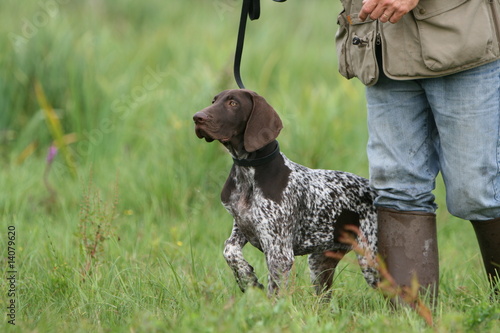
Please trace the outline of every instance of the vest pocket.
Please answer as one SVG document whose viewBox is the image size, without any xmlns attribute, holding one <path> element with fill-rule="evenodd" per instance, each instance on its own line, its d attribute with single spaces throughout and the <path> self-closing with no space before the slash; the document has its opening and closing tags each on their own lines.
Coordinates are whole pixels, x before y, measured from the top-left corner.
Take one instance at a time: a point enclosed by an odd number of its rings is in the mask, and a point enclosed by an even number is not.
<svg viewBox="0 0 500 333">
<path fill-rule="evenodd" d="M 370 86 L 376 83 L 378 79 L 379 73 L 375 50 L 378 38 L 377 21 L 369 20 L 363 22 L 359 20 L 357 14 L 349 15 L 344 11 L 339 14 L 337 22 L 339 26 L 336 36 L 336 44 L 338 60 L 338 66 L 340 74 L 349 79 L 356 77 L 366 85 Z"/>
<path fill-rule="evenodd" d="M 498 44 L 494 37 L 491 15 L 486 1 L 478 1 L 456 0 L 439 1 L 421 0 L 416 8 L 412 11 L 416 21 L 420 41 L 423 60 L 426 67 L 432 71 L 443 71 L 459 67 L 466 67 L 470 64 L 477 63 L 490 58 L 498 52 Z"/>
</svg>

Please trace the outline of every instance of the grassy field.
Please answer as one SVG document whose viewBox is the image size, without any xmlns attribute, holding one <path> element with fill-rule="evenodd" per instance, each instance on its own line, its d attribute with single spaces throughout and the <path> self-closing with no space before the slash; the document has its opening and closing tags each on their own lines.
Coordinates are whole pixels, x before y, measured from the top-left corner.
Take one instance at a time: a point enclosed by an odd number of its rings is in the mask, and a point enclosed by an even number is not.
<svg viewBox="0 0 500 333">
<path fill-rule="evenodd" d="M 500 305 L 490 302 L 480 258 L 470 224 L 447 214 L 441 182 L 437 189 L 441 275 L 440 299 L 434 314 L 435 327 L 430 327 L 411 310 L 391 311 L 381 295 L 365 284 L 352 254 L 346 257 L 338 269 L 331 304 L 321 304 L 309 284 L 306 258 L 297 258 L 288 293 L 278 300 L 269 300 L 261 291 L 240 292 L 222 256 L 222 247 L 231 230 L 232 221 L 219 202 L 219 194 L 232 162 L 220 145 L 197 140 L 193 130 L 192 114 L 209 104 L 213 96 L 223 89 L 236 88 L 231 71 L 241 0 L 192 1 L 73 0 L 5 1 L 0 5 L 2 14 L 0 44 L 0 212 L 1 332 L 394 332 L 484 332 L 500 330 Z M 310 167 L 347 170 L 367 177 L 365 108 L 364 91 L 360 82 L 343 80 L 337 72 L 334 41 L 339 1 L 289 1 L 283 4 L 263 0 L 261 19 L 249 23 L 241 73 L 247 87 L 264 95 L 282 117 L 285 127 L 280 137 L 281 149 L 293 160 Z M 245 253 L 263 281 L 267 278 L 263 255 L 249 246 Z M 53 142 L 60 147 L 56 155 L 47 157 Z"/>
</svg>

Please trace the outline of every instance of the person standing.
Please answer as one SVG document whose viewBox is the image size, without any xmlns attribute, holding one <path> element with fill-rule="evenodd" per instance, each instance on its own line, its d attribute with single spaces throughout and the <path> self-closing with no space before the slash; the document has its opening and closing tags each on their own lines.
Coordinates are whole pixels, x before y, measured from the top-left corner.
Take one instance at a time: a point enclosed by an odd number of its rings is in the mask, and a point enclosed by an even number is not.
<svg viewBox="0 0 500 333">
<path fill-rule="evenodd" d="M 369 139 L 367 150 L 370 168 L 370 183 L 377 193 L 379 251 L 387 265 L 388 271 L 400 286 L 410 286 L 415 273 L 423 292 L 427 292 L 434 301 L 438 295 L 439 267 L 434 196 L 432 192 L 437 174 L 441 172 L 445 183 L 447 206 L 452 215 L 471 221 L 477 238 L 490 284 L 497 294 L 500 265 L 500 0 L 341 0 L 344 9 L 338 18 L 339 29 L 336 38 L 340 74 L 349 79 L 357 76 L 366 86 Z"/>
</svg>

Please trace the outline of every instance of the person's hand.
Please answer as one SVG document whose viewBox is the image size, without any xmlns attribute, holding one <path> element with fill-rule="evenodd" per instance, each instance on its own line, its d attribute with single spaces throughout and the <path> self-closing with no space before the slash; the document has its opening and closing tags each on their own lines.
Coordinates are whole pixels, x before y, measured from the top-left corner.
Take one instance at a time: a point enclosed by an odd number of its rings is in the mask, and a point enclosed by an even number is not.
<svg viewBox="0 0 500 333">
<path fill-rule="evenodd" d="M 411 10 L 415 8 L 419 1 L 420 0 L 363 0 L 363 5 L 361 10 L 359 14 L 359 19 L 363 21 L 369 16 L 373 20 L 379 19 L 383 23 L 387 22 L 394 23 L 398 22 L 403 16 Z"/>
</svg>

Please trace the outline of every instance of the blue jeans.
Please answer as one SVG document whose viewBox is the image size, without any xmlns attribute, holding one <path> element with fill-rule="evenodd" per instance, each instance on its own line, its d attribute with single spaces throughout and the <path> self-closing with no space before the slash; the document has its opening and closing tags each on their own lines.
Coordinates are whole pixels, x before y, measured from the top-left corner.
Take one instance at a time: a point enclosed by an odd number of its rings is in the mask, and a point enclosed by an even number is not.
<svg viewBox="0 0 500 333">
<path fill-rule="evenodd" d="M 467 71 L 439 78 L 394 81 L 382 75 L 376 85 L 367 88 L 369 141 L 368 146 L 368 156 L 370 164 L 370 180 L 372 187 L 379 192 L 375 205 L 404 211 L 434 212 L 436 208 L 432 191 L 435 187 L 435 178 L 440 171 L 445 182 L 447 205 L 450 213 L 463 219 L 476 220 L 486 220 L 500 217 L 500 60 Z"/>
</svg>

